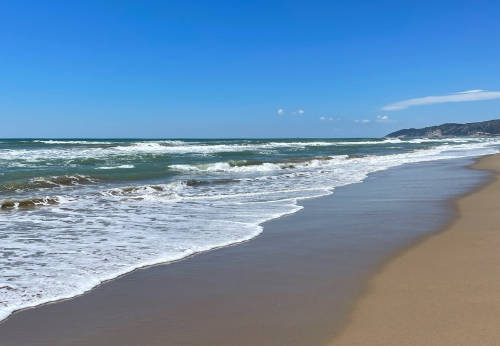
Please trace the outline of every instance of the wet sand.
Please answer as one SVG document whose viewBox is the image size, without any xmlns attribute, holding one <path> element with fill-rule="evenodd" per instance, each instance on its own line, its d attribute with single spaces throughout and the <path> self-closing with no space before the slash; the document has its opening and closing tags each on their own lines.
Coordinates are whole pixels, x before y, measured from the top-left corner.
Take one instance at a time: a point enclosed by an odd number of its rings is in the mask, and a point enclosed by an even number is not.
<svg viewBox="0 0 500 346">
<path fill-rule="evenodd" d="M 465 169 L 470 159 L 409 165 L 373 174 L 363 183 L 337 188 L 332 196 L 302 201 L 303 209 L 298 213 L 265 223 L 263 235 L 245 243 L 201 254 L 176 263 L 142 269 L 106 283 L 76 298 L 17 312 L 0 324 L 0 345 L 256 345 L 320 345 L 329 343 L 342 325 L 355 297 L 359 296 L 368 277 L 390 254 L 441 227 L 453 217 L 453 211 L 447 200 L 478 186 L 486 177 L 486 172 Z"/>
<path fill-rule="evenodd" d="M 331 345 L 498 345 L 500 341 L 500 154 L 480 159 L 472 168 L 493 171 L 493 176 L 490 182 L 474 192 L 456 201 L 457 217 L 441 232 L 425 239 L 387 263 L 383 268 L 370 282 L 367 291 L 356 304 L 346 327 Z"/>
</svg>

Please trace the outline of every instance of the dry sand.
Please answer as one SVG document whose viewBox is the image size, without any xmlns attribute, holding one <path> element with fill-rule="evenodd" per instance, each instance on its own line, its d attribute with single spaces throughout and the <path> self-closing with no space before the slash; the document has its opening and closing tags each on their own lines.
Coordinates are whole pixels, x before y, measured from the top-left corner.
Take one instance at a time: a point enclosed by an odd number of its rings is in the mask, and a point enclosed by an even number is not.
<svg viewBox="0 0 500 346">
<path fill-rule="evenodd" d="M 333 345 L 500 345 L 500 154 L 481 158 L 472 168 L 490 170 L 494 173 L 491 181 L 472 193 L 456 201 L 457 218 L 439 234 L 428 237 L 390 261 L 372 278 L 366 292 L 356 303 L 346 327 L 333 341 Z"/>
</svg>

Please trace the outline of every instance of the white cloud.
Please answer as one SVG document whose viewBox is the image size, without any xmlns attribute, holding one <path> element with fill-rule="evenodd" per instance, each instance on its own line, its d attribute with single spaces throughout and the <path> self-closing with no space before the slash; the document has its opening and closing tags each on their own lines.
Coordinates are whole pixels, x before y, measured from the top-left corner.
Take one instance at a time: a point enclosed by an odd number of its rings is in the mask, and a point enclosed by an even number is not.
<svg viewBox="0 0 500 346">
<path fill-rule="evenodd" d="M 409 107 L 423 105 L 439 103 L 455 102 L 459 102 L 474 101 L 496 99 L 500 98 L 500 91 L 489 91 L 478 89 L 472 89 L 474 90 L 469 90 L 441 96 L 430 96 L 405 100 L 390 104 L 383 107 L 382 106 L 382 110 L 392 111 L 405 109 Z"/>
<path fill-rule="evenodd" d="M 377 117 L 377 121 L 382 122 L 380 121 L 385 121 L 389 120 L 389 116 L 385 115 L 380 115 L 378 116 Z"/>
<path fill-rule="evenodd" d="M 293 115 L 302 115 L 306 112 L 302 109 L 299 109 L 290 113 Z"/>
<path fill-rule="evenodd" d="M 362 119 L 364 120 L 354 120 L 355 123 L 360 123 L 365 124 L 370 123 L 370 120 L 366 119 Z"/>
<path fill-rule="evenodd" d="M 332 117 L 320 116 L 319 120 L 320 119 L 322 121 L 333 121 L 338 120 L 340 119 Z"/>
<path fill-rule="evenodd" d="M 485 91 L 486 90 L 478 89 L 474 89 L 465 91 L 459 92 L 456 93 L 458 94 L 465 94 L 476 93 Z"/>
<path fill-rule="evenodd" d="M 276 115 L 283 115 L 287 114 L 294 115 L 302 115 L 306 112 L 302 109 L 299 109 L 295 111 L 290 112 L 286 112 L 283 108 L 279 108 L 276 113 L 278 114 Z"/>
</svg>

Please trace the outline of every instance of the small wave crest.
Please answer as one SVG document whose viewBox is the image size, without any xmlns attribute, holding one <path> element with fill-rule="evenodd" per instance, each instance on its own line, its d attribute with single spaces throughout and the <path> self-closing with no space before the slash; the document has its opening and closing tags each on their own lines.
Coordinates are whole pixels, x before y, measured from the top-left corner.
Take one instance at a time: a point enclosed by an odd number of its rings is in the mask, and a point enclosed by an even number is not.
<svg viewBox="0 0 500 346">
<path fill-rule="evenodd" d="M 169 148 L 176 150 L 176 148 L 184 146 L 186 142 L 171 140 L 164 140 L 166 141 L 142 142 L 137 142 L 130 145 L 121 145 L 114 148 L 114 149 L 125 152 L 158 152 L 169 151 Z"/>
<path fill-rule="evenodd" d="M 84 175 L 71 175 L 69 176 L 58 176 L 38 178 L 32 179 L 31 182 L 39 187 L 55 187 L 76 185 L 85 184 L 95 183 L 96 181 L 95 179 Z"/>
<path fill-rule="evenodd" d="M 34 140 L 32 141 L 36 143 L 51 144 L 55 144 L 59 145 L 63 144 L 74 145 L 108 145 L 113 144 L 113 142 L 105 141 L 80 140 Z"/>
<path fill-rule="evenodd" d="M 243 173 L 260 172 L 307 167 L 315 167 L 323 165 L 328 162 L 336 162 L 344 160 L 350 157 L 344 155 L 340 155 L 336 156 L 323 156 L 311 158 L 301 158 L 289 159 L 283 162 L 271 162 L 249 161 L 244 160 L 236 161 L 219 162 L 208 164 L 201 164 L 197 165 L 183 164 L 170 165 L 169 168 L 179 171 L 192 172 L 238 172 Z"/>
<path fill-rule="evenodd" d="M 135 166 L 131 164 L 124 164 L 126 165 L 112 166 L 104 166 L 95 168 L 95 169 L 100 170 L 104 170 L 121 169 L 130 169 L 135 168 Z"/>
<path fill-rule="evenodd" d="M 186 183 L 179 181 L 169 183 L 152 185 L 144 185 L 120 187 L 114 188 L 99 192 L 100 196 L 111 197 L 115 197 L 138 200 L 153 200 L 172 201 L 180 199 L 178 192 L 186 186 Z"/>
<path fill-rule="evenodd" d="M 174 170 L 181 171 L 216 172 L 244 172 L 269 171 L 278 169 L 282 168 L 278 164 L 270 163 L 265 162 L 257 164 L 242 166 L 235 166 L 228 162 L 216 162 L 218 163 L 208 164 L 193 165 L 187 164 L 182 164 L 172 165 L 168 167 Z"/>
<path fill-rule="evenodd" d="M 38 189 L 46 189 L 62 187 L 96 183 L 95 179 L 87 176 L 81 175 L 71 175 L 69 176 L 63 176 L 41 177 L 34 178 L 27 181 L 20 182 L 18 181 L 5 183 L 0 185 L 0 191 L 14 192 L 31 190 Z"/>
<path fill-rule="evenodd" d="M 59 203 L 59 197 L 44 197 L 42 198 L 32 198 L 16 200 L 6 200 L 0 201 L 0 209 L 4 210 L 21 209 L 31 209 L 40 206 L 53 205 Z"/>
</svg>

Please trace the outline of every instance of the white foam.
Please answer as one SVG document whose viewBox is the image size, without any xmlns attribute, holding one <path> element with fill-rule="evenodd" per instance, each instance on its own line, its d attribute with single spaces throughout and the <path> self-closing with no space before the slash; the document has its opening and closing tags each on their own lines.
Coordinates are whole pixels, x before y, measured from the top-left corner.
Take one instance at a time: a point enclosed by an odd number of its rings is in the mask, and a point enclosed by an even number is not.
<svg viewBox="0 0 500 346">
<path fill-rule="evenodd" d="M 85 145 L 106 145 L 113 144 L 113 142 L 105 141 L 84 140 L 34 140 L 32 141 L 37 143 L 52 144 L 65 144 L 72 145 L 70 144 Z"/>
<path fill-rule="evenodd" d="M 438 139 L 415 139 L 405 141 L 397 138 L 392 139 L 361 141 L 296 141 L 292 142 L 284 141 L 276 141 L 257 143 L 239 143 L 226 144 L 205 142 L 163 141 L 115 142 L 101 142 L 101 144 L 112 144 L 100 147 L 78 146 L 60 146 L 36 148 L 0 149 L 0 165 L 7 167 L 33 167 L 44 166 L 56 159 L 55 164 L 60 165 L 60 160 L 65 160 L 68 165 L 75 159 L 114 159 L 129 155 L 174 154 L 174 155 L 191 154 L 209 155 L 227 152 L 260 152 L 267 153 L 285 149 L 292 150 L 298 150 L 310 147 L 328 147 L 366 145 L 379 145 L 403 143 L 429 143 L 433 142 L 440 143 L 491 143 L 499 140 L 494 138 L 460 138 Z M 72 144 L 84 144 L 95 145 L 99 142 L 87 141 L 72 141 Z M 61 141 L 47 140 L 50 144 L 71 143 L 71 141 Z"/>
<path fill-rule="evenodd" d="M 81 294 L 102 282 L 142 266 L 176 260 L 195 253 L 251 239 L 263 231 L 261 225 L 265 221 L 300 210 L 297 200 L 330 194 L 335 187 L 360 182 L 370 173 L 409 163 L 481 155 L 498 152 L 498 140 L 485 139 L 472 142 L 449 141 L 433 148 L 382 156 L 371 156 L 351 158 L 340 156 L 325 160 L 314 159 L 289 165 L 269 162 L 258 165 L 234 166 L 224 161 L 205 165 L 177 165 L 176 169 L 190 177 L 194 174 L 200 179 L 206 179 L 209 183 L 190 186 L 181 180 L 157 185 L 124 186 L 111 189 L 92 184 L 93 193 L 70 192 L 57 198 L 61 204 L 44 206 L 34 210 L 17 210 L 0 213 L 0 229 L 7 230 L 2 233 L 2 248 L 8 255 L 0 256 L 0 318 L 8 316 L 14 310 Z M 156 150 L 174 147 L 185 147 L 184 143 L 163 143 L 136 145 L 135 150 Z M 214 177 L 235 179 L 222 184 L 210 183 Z M 65 155 L 67 151 L 61 150 L 59 154 Z M 5 157 L 5 152 L 1 152 L 0 157 Z"/>
<path fill-rule="evenodd" d="M 172 169 L 183 171 L 195 171 L 202 172 L 200 171 L 211 172 L 261 172 L 277 170 L 282 168 L 282 166 L 278 164 L 270 163 L 264 163 L 256 165 L 238 166 L 233 166 L 226 162 L 217 162 L 217 163 L 201 165 L 178 164 L 169 166 Z"/>
<path fill-rule="evenodd" d="M 96 169 L 103 170 L 120 169 L 130 169 L 135 168 L 135 166 L 130 164 L 125 164 L 127 165 L 111 166 L 105 166 L 94 168 Z"/>
</svg>

